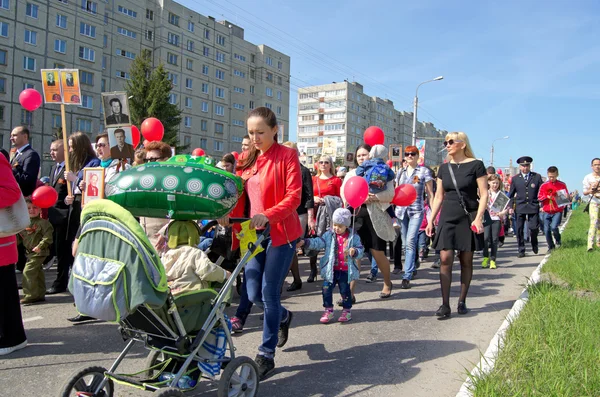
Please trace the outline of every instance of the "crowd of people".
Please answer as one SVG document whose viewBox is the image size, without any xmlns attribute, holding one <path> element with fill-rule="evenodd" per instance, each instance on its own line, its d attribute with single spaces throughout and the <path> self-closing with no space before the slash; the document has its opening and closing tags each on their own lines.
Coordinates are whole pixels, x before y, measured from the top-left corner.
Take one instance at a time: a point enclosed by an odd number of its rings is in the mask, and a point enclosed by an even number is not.
<svg viewBox="0 0 600 397">
<path fill-rule="evenodd" d="M 243 217 L 251 219 L 250 226 L 260 231 L 270 224 L 270 236 L 262 242 L 264 250 L 247 262 L 239 290 L 240 302 L 231 320 L 233 332 L 241 332 L 253 304 L 264 311 L 262 340 L 255 359 L 262 379 L 275 368 L 275 351 L 286 344 L 294 313 L 281 305 L 281 291 L 289 271 L 294 279 L 286 290 L 292 292 L 302 289 L 298 257 L 307 256 L 310 269 L 308 284 L 322 278 L 323 312 L 318 321 L 328 323 L 334 320 L 334 288 L 339 287 L 340 322 L 351 321 L 363 256 L 368 259 L 369 267 L 365 282 L 375 282 L 380 273 L 383 280 L 379 298 L 388 299 L 393 293 L 392 274 L 401 274 L 400 289 L 408 289 L 431 249 L 436 255 L 431 267 L 439 269 L 442 303 L 435 313 L 441 320 L 451 316 L 450 291 L 454 259 L 459 259 L 461 288 L 456 311 L 461 315 L 468 312 L 467 299 L 473 272 L 475 252 L 482 251 L 481 267 L 495 270 L 504 240 L 511 230 L 518 242 L 518 257 L 525 257 L 528 242 L 534 255 L 539 252 L 538 235 L 541 227 L 550 251 L 561 247 L 559 224 L 569 208 L 578 206 L 581 200 L 577 191 L 569 192 L 556 166 L 548 166 L 545 177 L 531 170 L 532 158 L 526 155 L 518 159 L 520 172 L 514 176 L 503 175 L 475 158 L 468 136 L 462 132 L 449 132 L 443 143 L 448 155 L 443 164 L 430 167 L 419 162 L 419 150 L 414 146 L 405 147 L 403 163 L 394 169 L 387 164 L 387 148 L 382 145 L 361 145 L 356 148 L 353 167 L 336 167 L 331 156 L 321 155 L 313 171 L 300 164 L 300 154 L 294 142 L 278 143 L 276 115 L 263 107 L 250 111 L 247 122 L 248 135 L 243 139 L 239 159 L 227 152 L 216 165 L 242 178 L 244 189 L 232 213 L 218 220 L 220 233 L 232 240 L 231 252 L 237 248 L 237 238 L 228 219 Z M 113 157 L 106 133 L 98 134 L 93 147 L 88 134 L 77 132 L 68 138 L 69 172 L 66 168 L 62 139 L 52 142 L 48 150 L 54 163 L 49 174 L 40 180 L 40 156 L 29 144 L 29 130 L 18 126 L 11 133 L 12 152 L 0 157 L 0 208 L 6 209 L 33 193 L 37 186 L 45 184 L 57 190 L 58 199 L 45 215 L 28 199 L 30 226 L 16 235 L 0 237 L 0 354 L 8 354 L 27 345 L 20 306 L 43 303 L 47 295 L 66 292 L 69 274 L 76 252 L 82 202 L 81 197 L 87 186 L 82 174 L 87 167 L 104 167 L 106 184 L 122 171 L 147 162 L 167 160 L 173 153 L 165 142 L 152 142 L 135 152 L 131 163 Z M 141 218 L 140 222 L 157 251 L 162 254 L 169 279 L 174 289 L 185 289 L 195 282 L 201 284 L 208 280 L 224 281 L 231 273 L 213 267 L 207 256 L 195 250 L 207 248 L 211 242 L 188 225 L 165 219 Z M 588 236 L 588 251 L 600 246 L 600 157 L 592 160 L 592 172 L 583 180 L 583 195 L 589 196 L 590 230 Z M 344 193 L 346 185 L 354 177 L 365 178 L 370 189 L 365 202 L 353 209 Z M 411 184 L 417 193 L 415 201 L 405 207 L 392 205 L 396 187 Z M 55 256 L 57 275 L 49 290 L 45 290 L 44 267 Z M 16 273 L 21 271 L 23 296 L 19 297 Z M 73 322 L 87 321 L 89 317 L 80 314 L 68 319 Z"/>
</svg>

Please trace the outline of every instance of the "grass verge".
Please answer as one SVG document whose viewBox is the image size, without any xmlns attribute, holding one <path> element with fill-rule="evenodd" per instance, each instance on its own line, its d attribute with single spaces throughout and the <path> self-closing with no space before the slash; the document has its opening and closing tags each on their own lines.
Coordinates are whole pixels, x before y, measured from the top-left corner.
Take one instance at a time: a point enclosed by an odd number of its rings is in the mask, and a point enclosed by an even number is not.
<svg viewBox="0 0 600 397">
<path fill-rule="evenodd" d="M 574 213 L 563 235 L 563 247 L 553 253 L 543 269 L 557 276 L 567 287 L 542 282 L 529 288 L 530 297 L 517 320 L 509 327 L 505 336 L 505 344 L 496 361 L 493 371 L 473 380 L 473 395 L 477 397 L 502 396 L 600 396 L 600 251 L 586 253 L 588 215 L 579 211 Z M 583 295 L 572 292 L 582 290 L 588 293 Z"/>
</svg>

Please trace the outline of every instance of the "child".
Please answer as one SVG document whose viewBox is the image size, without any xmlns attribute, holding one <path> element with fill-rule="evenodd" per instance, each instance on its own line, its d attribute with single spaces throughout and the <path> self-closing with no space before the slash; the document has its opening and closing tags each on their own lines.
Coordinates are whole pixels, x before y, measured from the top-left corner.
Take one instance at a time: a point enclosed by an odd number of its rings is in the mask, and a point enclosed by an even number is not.
<svg viewBox="0 0 600 397">
<path fill-rule="evenodd" d="M 482 267 L 487 268 L 489 264 L 490 269 L 496 269 L 496 258 L 499 241 L 500 228 L 502 227 L 501 220 L 506 214 L 507 210 L 497 213 L 492 210 L 492 206 L 499 194 L 504 194 L 499 190 L 501 181 L 497 174 L 488 175 L 488 182 L 490 190 L 488 204 L 488 209 L 493 223 L 484 227 L 484 245 Z"/>
<path fill-rule="evenodd" d="M 346 322 L 351 320 L 352 296 L 350 290 L 350 282 L 359 278 L 359 262 L 364 250 L 358 235 L 353 233 L 349 227 L 351 222 L 351 212 L 347 209 L 339 208 L 334 211 L 332 218 L 333 224 L 332 230 L 327 231 L 320 237 L 302 240 L 298 243 L 298 247 L 305 246 L 309 249 L 320 250 L 324 249 L 325 253 L 320 261 L 321 275 L 324 279 L 322 289 L 324 312 L 320 319 L 323 324 L 329 323 L 333 318 L 333 289 L 338 283 L 343 302 L 343 310 L 341 315 L 338 319 L 339 322 Z"/>
<path fill-rule="evenodd" d="M 48 220 L 41 218 L 41 208 L 34 205 L 30 199 L 26 199 L 31 223 L 29 227 L 23 231 L 19 233 L 19 238 L 25 248 L 27 261 L 22 273 L 23 277 L 22 284 L 24 297 L 19 301 L 24 305 L 29 305 L 45 301 L 45 294 L 46 288 L 43 267 L 44 260 L 49 256 L 49 252 L 53 239 L 53 228 Z"/>
<path fill-rule="evenodd" d="M 369 155 L 369 160 L 364 161 L 363 164 L 356 168 L 356 175 L 364 177 L 369 185 L 369 192 L 373 194 L 379 193 L 385 190 L 388 182 L 394 180 L 395 174 L 385 162 L 387 155 L 387 150 L 385 146 L 381 145 L 374 145 L 371 149 Z"/>
<path fill-rule="evenodd" d="M 229 272 L 211 262 L 206 254 L 197 247 L 200 241 L 199 229 L 196 223 L 192 221 L 173 221 L 168 227 L 167 231 L 168 235 L 168 241 L 167 245 L 169 249 L 161 258 L 166 270 L 167 279 L 173 295 L 177 295 L 186 292 L 211 288 L 210 282 L 223 282 L 230 276 Z"/>
</svg>

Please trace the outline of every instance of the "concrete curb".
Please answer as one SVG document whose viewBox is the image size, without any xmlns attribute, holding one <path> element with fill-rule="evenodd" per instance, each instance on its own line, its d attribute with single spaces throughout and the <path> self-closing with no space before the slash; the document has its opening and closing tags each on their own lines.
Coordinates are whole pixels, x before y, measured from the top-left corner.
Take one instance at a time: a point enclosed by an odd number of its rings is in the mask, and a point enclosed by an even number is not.
<svg viewBox="0 0 600 397">
<path fill-rule="evenodd" d="M 462 385 L 456 397 L 472 397 L 472 379 L 486 374 L 493 370 L 495 363 L 497 357 L 504 344 L 504 338 L 507 330 L 511 323 L 518 318 L 521 311 L 529 299 L 528 288 L 530 285 L 537 284 L 541 279 L 541 270 L 547 261 L 551 254 L 547 254 L 533 272 L 529 279 L 525 288 L 516 301 L 505 319 L 493 337 L 486 351 L 480 361 L 470 373 L 470 375 Z M 565 222 L 559 229 L 562 234 L 568 223 L 573 212 L 570 211 Z"/>
</svg>

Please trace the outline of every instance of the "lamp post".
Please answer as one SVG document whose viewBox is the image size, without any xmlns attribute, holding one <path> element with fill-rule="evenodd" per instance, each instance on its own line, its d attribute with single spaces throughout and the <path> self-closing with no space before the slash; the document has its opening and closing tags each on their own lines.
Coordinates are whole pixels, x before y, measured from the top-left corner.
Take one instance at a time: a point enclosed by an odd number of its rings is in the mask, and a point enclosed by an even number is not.
<svg viewBox="0 0 600 397">
<path fill-rule="evenodd" d="M 436 81 L 442 80 L 444 76 L 439 76 L 435 78 L 421 83 L 417 86 L 415 95 L 414 100 L 414 107 L 412 134 L 412 145 L 416 147 L 416 141 L 417 137 L 416 132 L 417 114 L 418 102 L 418 90 L 421 85 L 431 82 Z"/>
<path fill-rule="evenodd" d="M 509 139 L 509 136 L 504 136 L 504 137 L 493 140 L 491 147 L 491 153 L 490 166 L 493 166 L 494 160 L 494 144 L 496 141 Z"/>
</svg>

